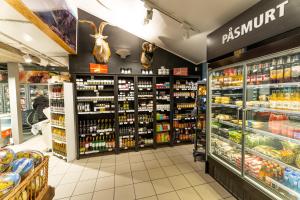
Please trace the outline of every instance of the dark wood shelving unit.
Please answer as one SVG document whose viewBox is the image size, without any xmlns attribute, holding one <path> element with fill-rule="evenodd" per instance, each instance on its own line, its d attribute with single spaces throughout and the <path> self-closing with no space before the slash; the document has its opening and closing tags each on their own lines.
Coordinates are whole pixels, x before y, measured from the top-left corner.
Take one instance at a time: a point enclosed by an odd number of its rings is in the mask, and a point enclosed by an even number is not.
<svg viewBox="0 0 300 200">
<path fill-rule="evenodd" d="M 104 89 L 99 91 L 99 95 L 102 92 L 111 92 L 114 97 L 113 104 L 115 105 L 113 113 L 102 113 L 90 115 L 81 115 L 77 114 L 76 118 L 77 124 L 76 131 L 77 145 L 77 159 L 88 157 L 99 156 L 99 155 L 116 153 L 117 154 L 126 151 L 139 151 L 140 149 L 153 148 L 157 148 L 168 145 L 172 147 L 175 143 L 175 130 L 173 126 L 174 122 L 173 120 L 175 115 L 175 104 L 176 100 L 174 97 L 174 89 L 173 85 L 177 79 L 184 80 L 192 80 L 196 83 L 200 78 L 199 76 L 175 77 L 171 75 L 146 75 L 124 74 L 115 75 L 111 74 L 92 74 L 85 73 L 81 74 L 74 74 L 73 79 L 75 83 L 78 78 L 90 79 L 94 78 L 98 80 L 108 78 L 114 81 L 113 90 Z M 79 119 L 87 119 L 94 118 L 99 119 L 109 116 L 114 119 L 114 128 L 115 148 L 111 151 L 101 151 L 89 154 L 80 154 L 80 140 Z M 134 84 L 134 100 L 128 102 L 133 102 L 134 105 L 132 109 L 134 116 L 134 135 L 135 143 L 133 147 L 125 149 L 120 146 L 120 129 L 121 125 L 119 120 L 119 116 L 124 113 L 119 112 L 119 105 L 124 101 L 119 101 L 118 95 L 120 94 L 118 80 L 123 78 L 132 80 Z M 151 112 L 153 119 L 152 126 L 148 124 L 149 128 L 154 130 L 152 132 L 153 144 L 141 146 L 139 142 L 139 113 L 138 109 L 139 103 L 144 98 L 139 98 L 138 94 L 143 91 L 146 91 L 151 93 L 153 97 L 149 100 L 153 101 L 153 111 Z M 164 123 L 169 121 L 170 128 L 169 133 L 170 141 L 157 142 L 157 136 L 158 132 L 155 126 L 159 123 Z M 152 87 L 150 90 L 140 90 L 138 87 L 138 80 L 147 80 L 151 81 Z M 162 91 L 165 91 L 170 96 L 169 101 L 157 99 L 157 93 Z M 170 111 L 159 111 L 156 106 L 163 102 L 170 105 Z M 158 120 L 156 117 L 157 113 L 167 113 L 170 119 Z M 169 88 L 159 89 L 156 88 L 156 84 L 164 83 L 169 82 Z M 77 97 L 78 93 L 76 89 L 77 85 L 75 86 L 76 112 L 78 114 L 77 105 Z M 192 143 L 192 141 L 187 142 L 181 142 L 181 144 Z M 144 136 L 150 139 L 150 137 Z"/>
</svg>

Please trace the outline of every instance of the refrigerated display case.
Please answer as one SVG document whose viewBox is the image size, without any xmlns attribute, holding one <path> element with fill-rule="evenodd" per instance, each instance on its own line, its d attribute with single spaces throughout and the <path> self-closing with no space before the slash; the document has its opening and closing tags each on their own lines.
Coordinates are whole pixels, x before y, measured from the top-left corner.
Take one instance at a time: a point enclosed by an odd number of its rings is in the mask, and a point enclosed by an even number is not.
<svg viewBox="0 0 300 200">
<path fill-rule="evenodd" d="M 227 66 L 209 71 L 209 111 L 208 115 L 210 122 L 208 127 L 209 141 L 209 149 L 208 155 L 223 166 L 239 176 L 247 182 L 261 190 L 272 199 L 300 199 L 300 49 L 297 48 Z"/>
<path fill-rule="evenodd" d="M 0 83 L 0 114 L 5 114 L 10 113 L 9 93 L 8 84 L 7 82 L 5 83 Z"/>
</svg>

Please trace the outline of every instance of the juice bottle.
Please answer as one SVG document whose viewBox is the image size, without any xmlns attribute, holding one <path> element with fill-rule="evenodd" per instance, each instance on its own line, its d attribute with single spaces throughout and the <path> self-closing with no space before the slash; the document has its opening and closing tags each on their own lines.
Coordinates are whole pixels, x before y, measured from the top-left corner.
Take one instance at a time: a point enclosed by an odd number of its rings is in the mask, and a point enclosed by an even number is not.
<svg viewBox="0 0 300 200">
<path fill-rule="evenodd" d="M 270 78 L 272 83 L 277 83 L 277 65 L 276 67 L 277 63 L 276 59 L 273 59 L 272 62 L 272 64 L 270 68 Z"/>
<path fill-rule="evenodd" d="M 251 85 L 251 79 L 252 73 L 251 75 L 252 71 L 252 67 L 251 66 L 247 66 L 247 85 Z"/>
<path fill-rule="evenodd" d="M 277 96 L 277 92 L 278 91 L 274 90 L 273 89 L 272 94 L 270 97 L 270 108 L 276 108 Z"/>
<path fill-rule="evenodd" d="M 291 75 L 293 83 L 294 82 L 299 82 L 300 80 L 300 54 L 296 55 L 294 55 L 293 58 L 291 70 Z"/>
<path fill-rule="evenodd" d="M 291 92 L 290 88 L 286 89 L 288 88 L 284 89 L 284 96 L 282 108 L 285 109 L 289 109 L 290 106 L 288 105 L 290 104 Z"/>
<path fill-rule="evenodd" d="M 276 73 L 277 83 L 281 83 L 283 82 L 284 72 L 284 60 L 282 57 L 278 59 L 277 64 L 277 68 Z"/>
<path fill-rule="evenodd" d="M 292 75 L 291 66 L 291 56 L 287 56 L 286 63 L 284 66 L 284 82 L 290 82 L 291 80 L 291 73 Z"/>
<path fill-rule="evenodd" d="M 262 64 L 258 64 L 260 65 L 257 65 L 257 74 L 256 78 L 257 76 L 256 80 L 256 84 L 258 85 L 262 84 L 263 79 Z"/>
<path fill-rule="evenodd" d="M 266 62 L 268 63 L 264 63 L 262 66 L 263 76 L 263 83 L 266 84 L 270 83 L 270 68 L 271 64 L 270 62 Z"/>
<path fill-rule="evenodd" d="M 283 109 L 284 98 L 284 94 L 283 90 L 279 90 L 277 94 L 276 108 L 279 109 Z"/>
</svg>

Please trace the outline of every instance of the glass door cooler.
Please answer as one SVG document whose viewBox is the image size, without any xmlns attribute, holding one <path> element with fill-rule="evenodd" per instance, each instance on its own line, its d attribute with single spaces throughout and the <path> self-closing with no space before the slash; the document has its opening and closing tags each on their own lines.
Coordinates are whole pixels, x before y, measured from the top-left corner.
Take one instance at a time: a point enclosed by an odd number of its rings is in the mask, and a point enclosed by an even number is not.
<svg viewBox="0 0 300 200">
<path fill-rule="evenodd" d="M 273 199 L 289 199 L 296 200 L 300 199 L 300 55 L 299 50 L 291 50 L 241 63 L 234 67 L 227 67 L 220 69 L 211 70 L 209 73 L 209 116 L 210 124 L 208 128 L 209 136 L 209 156 L 223 165 L 233 172 L 239 175 L 246 181 L 255 186 L 263 191 Z"/>
</svg>

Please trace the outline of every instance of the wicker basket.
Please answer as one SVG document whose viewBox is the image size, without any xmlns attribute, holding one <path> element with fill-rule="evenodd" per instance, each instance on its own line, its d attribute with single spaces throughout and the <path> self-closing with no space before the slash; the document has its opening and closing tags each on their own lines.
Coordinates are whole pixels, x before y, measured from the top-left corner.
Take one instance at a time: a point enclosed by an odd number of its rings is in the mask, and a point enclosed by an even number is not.
<svg viewBox="0 0 300 200">
<path fill-rule="evenodd" d="M 13 191 L 6 196 L 3 200 L 42 200 L 48 191 L 49 190 L 48 181 L 48 167 L 49 157 L 45 155 L 44 159 L 41 164 L 40 164 L 35 168 L 32 171 Z"/>
</svg>

